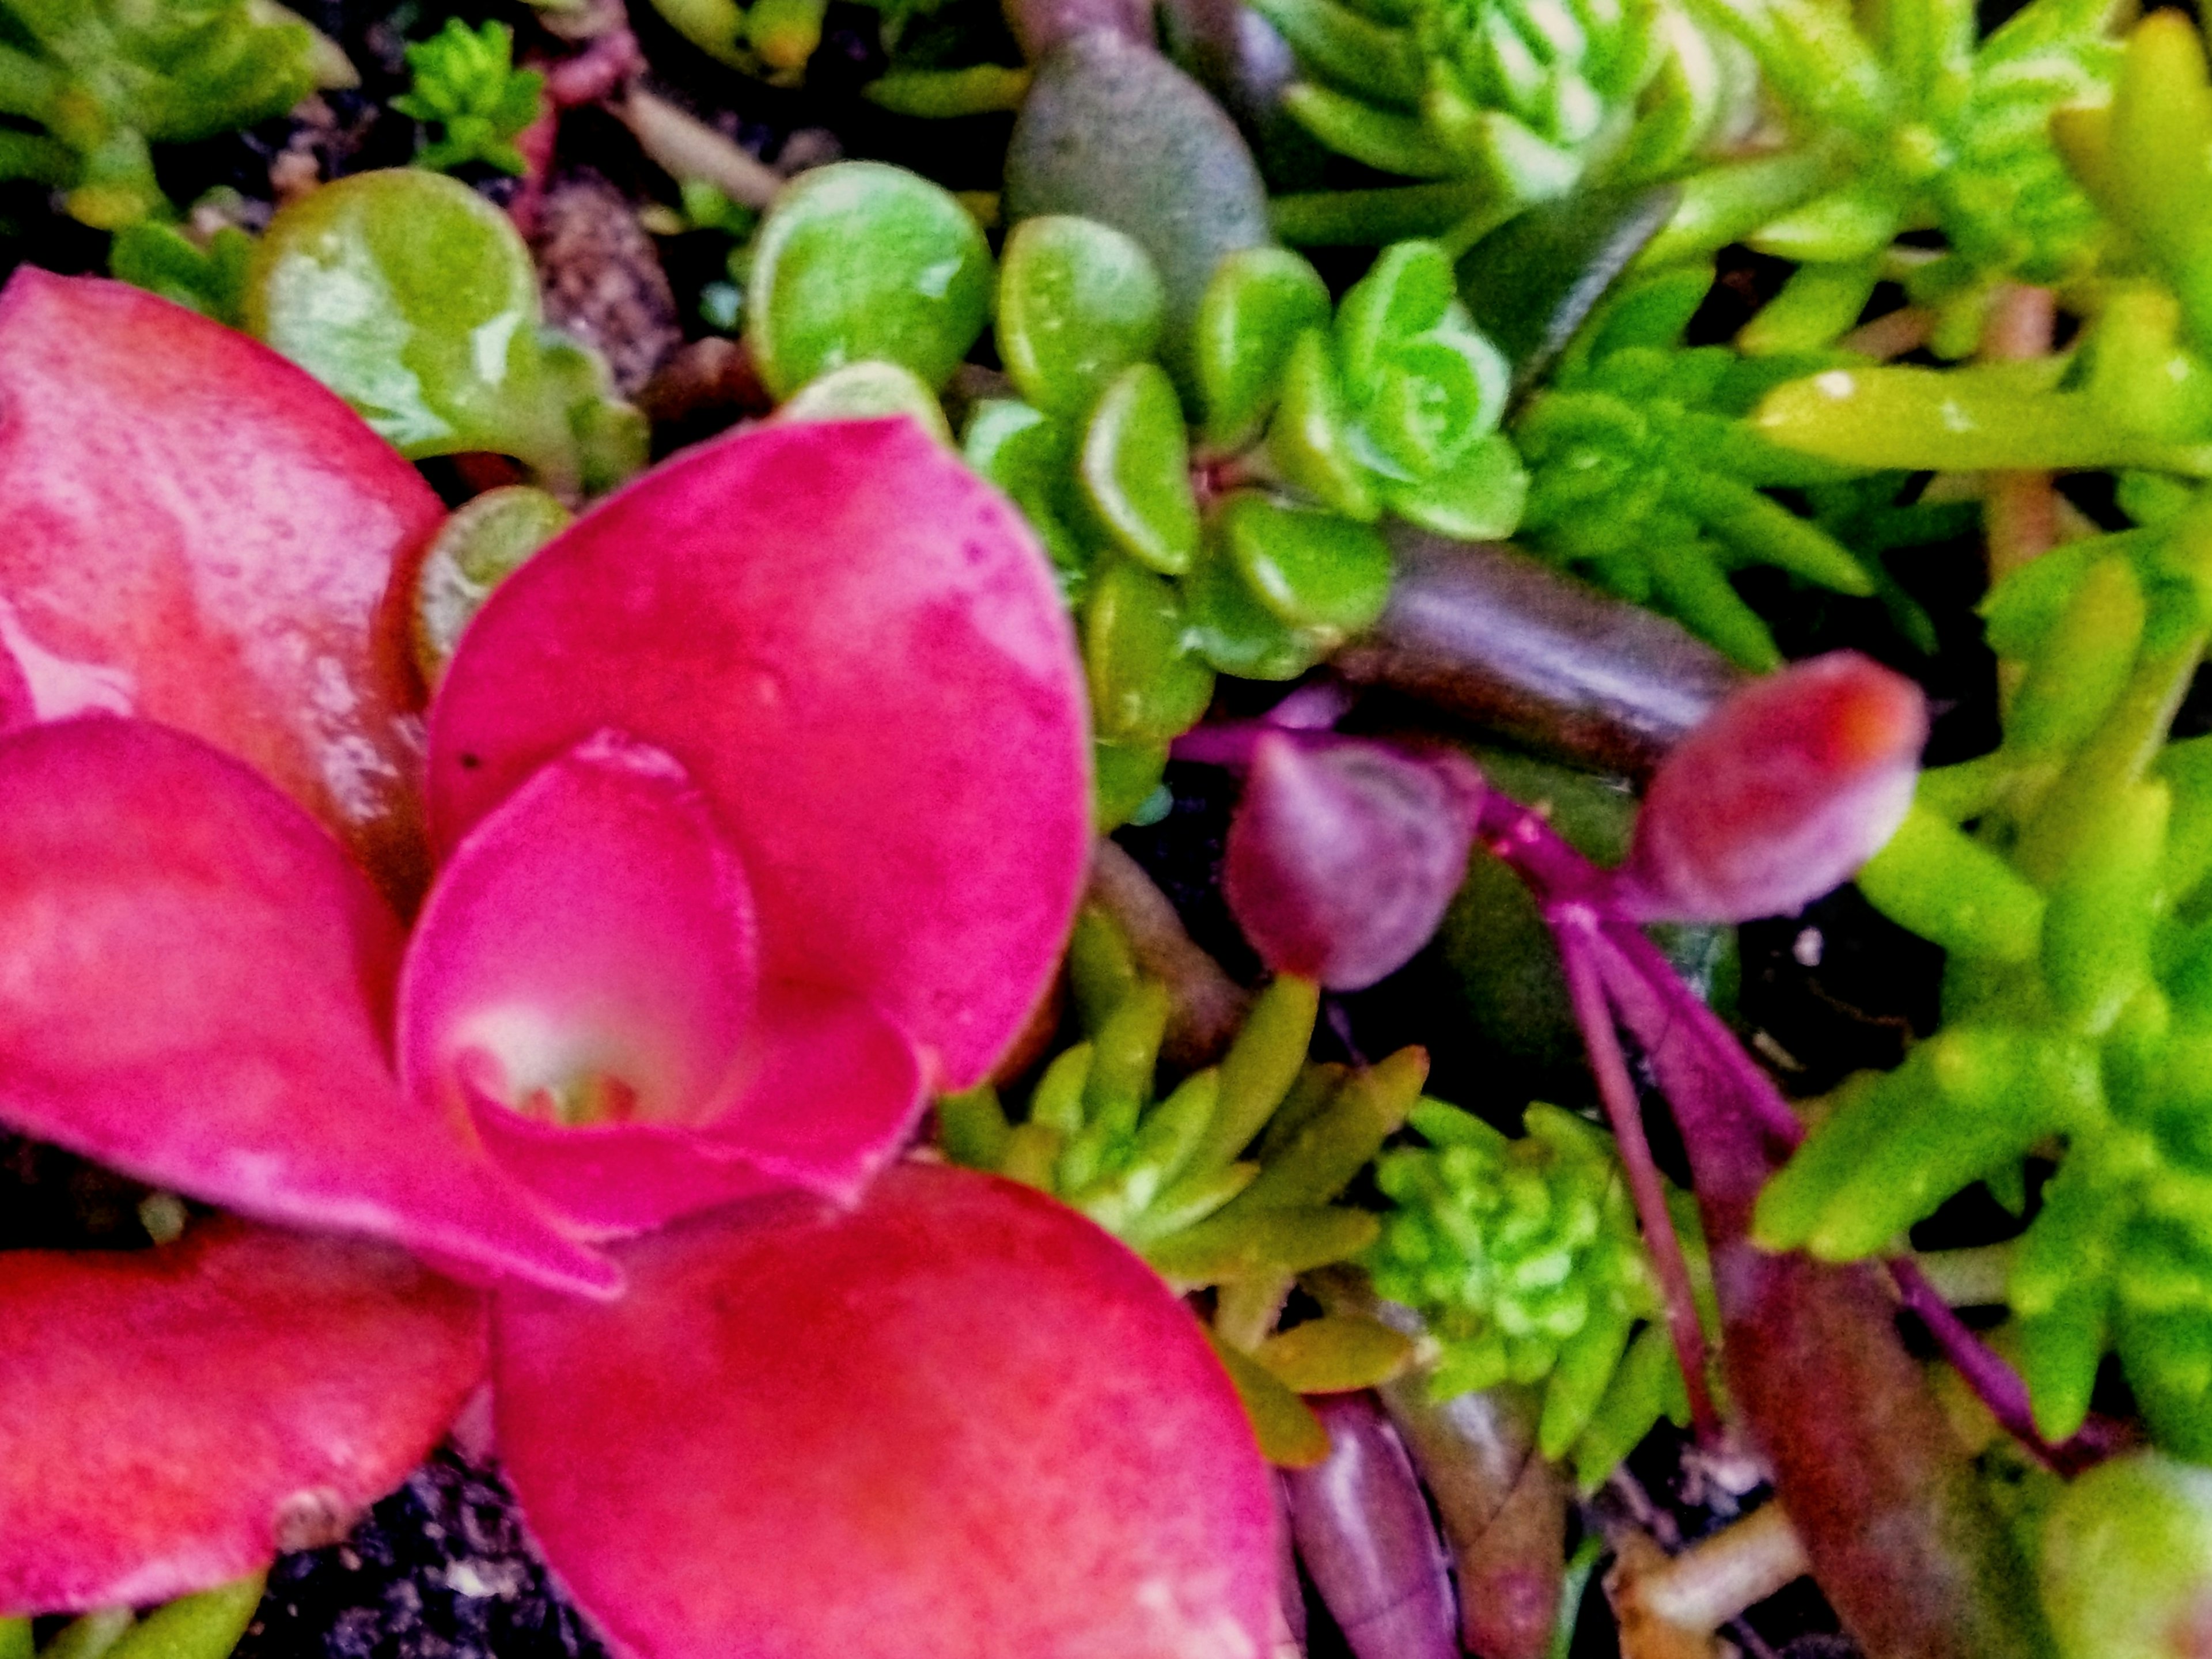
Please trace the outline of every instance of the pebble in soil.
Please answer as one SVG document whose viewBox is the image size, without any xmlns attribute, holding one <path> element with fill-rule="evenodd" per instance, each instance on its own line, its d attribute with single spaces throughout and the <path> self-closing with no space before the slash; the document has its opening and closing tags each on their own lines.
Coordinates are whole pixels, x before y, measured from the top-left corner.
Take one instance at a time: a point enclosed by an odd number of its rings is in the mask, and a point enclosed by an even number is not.
<svg viewBox="0 0 2212 1659">
<path fill-rule="evenodd" d="M 608 1659 L 608 1650 L 559 1591 L 525 1535 L 512 1496 L 495 1472 L 465 1459 L 450 1447 L 441 1449 L 337 1546 L 282 1557 L 271 1571 L 265 1598 L 234 1659 Z"/>
</svg>

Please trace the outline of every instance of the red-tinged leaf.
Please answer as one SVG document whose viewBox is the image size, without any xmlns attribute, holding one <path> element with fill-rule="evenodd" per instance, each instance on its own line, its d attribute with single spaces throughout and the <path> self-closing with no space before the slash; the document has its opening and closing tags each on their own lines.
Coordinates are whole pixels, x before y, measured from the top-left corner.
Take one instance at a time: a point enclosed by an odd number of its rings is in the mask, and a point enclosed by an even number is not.
<svg viewBox="0 0 2212 1659">
<path fill-rule="evenodd" d="M 1364 989 L 1403 965 L 1433 933 L 1465 874 L 1482 785 L 1473 768 L 1453 756 L 1417 757 L 1375 742 L 1268 733 L 1259 738 L 1227 842 L 1223 876 L 1225 897 L 1243 929 L 1268 967 L 1342 990 Z"/>
<path fill-rule="evenodd" d="M 1847 880 L 1887 842 L 1909 808 L 1929 720 L 1924 696 L 1915 684 L 1852 652 L 1836 652 L 1745 684 L 1682 741 L 1659 767 L 1645 794 L 1631 853 L 1614 888 L 1618 908 L 1638 919 L 1733 922 L 1794 911 Z"/>
<path fill-rule="evenodd" d="M 908 422 L 774 425 L 721 438 L 665 464 L 578 521 L 495 592 L 463 639 L 433 710 L 429 788 L 435 839 L 448 847 L 547 760 L 599 728 L 616 727 L 674 755 L 698 782 L 737 848 L 759 907 L 765 972 L 771 976 L 848 988 L 880 1010 L 926 1053 L 933 1087 L 971 1085 L 1017 1033 L 1050 975 L 1079 895 L 1089 841 L 1088 763 L 1080 666 L 1048 563 L 1014 510 Z"/>
<path fill-rule="evenodd" d="M 752 899 L 733 852 L 684 769 L 662 751 L 602 732 L 544 767 L 469 832 L 441 871 L 411 938 L 401 983 L 399 1056 L 408 1091 L 430 1109 L 461 1108 L 460 1063 L 471 1055 L 490 1096 L 511 1110 L 562 1125 L 597 1121 L 691 1127 L 720 1115 L 737 1092 L 754 1026 L 758 979 Z"/>
<path fill-rule="evenodd" d="M 232 1580 L 265 1566 L 278 1551 L 331 1543 L 426 1455 L 485 1370 L 485 1324 L 481 1298 L 381 1245 L 289 1233 L 222 1217 L 193 1224 L 179 1243 L 138 1253 L 10 1252 L 0 1279 L 0 1327 L 7 1330 L 7 1363 L 0 1367 L 0 1613 L 70 1611 L 158 1601 Z"/>
<path fill-rule="evenodd" d="M 386 601 L 443 512 L 418 475 L 335 397 L 305 373 L 246 336 L 131 286 L 22 268 L 0 296 L 0 643 L 46 719 L 95 709 L 137 714 L 185 729 L 249 762 L 341 836 L 398 902 L 411 904 L 426 874 L 420 827 L 420 738 L 409 713 L 416 699 L 400 616 Z"/>
<path fill-rule="evenodd" d="M 470 1101 L 479 1132 L 498 1162 L 574 1223 L 594 1235 L 613 1236 L 647 1230 L 680 1216 L 741 1199 L 798 1188 L 848 1202 L 905 1142 L 926 1101 L 919 1063 L 908 1042 L 870 1008 L 842 993 L 777 981 L 763 988 L 760 1042 L 738 1099 L 720 1117 L 696 1129 L 653 1124 L 564 1128 L 526 1119 L 472 1089 Z"/>
<path fill-rule="evenodd" d="M 0 734 L 0 1121 L 143 1179 L 270 1220 L 372 1233 L 473 1265 L 605 1291 L 618 1282 L 611 1265 L 562 1236 L 463 1133 L 458 1121 L 406 1103 L 385 1047 L 402 940 L 391 910 L 329 834 L 253 773 L 194 738 L 149 723 L 94 714 Z"/>
<path fill-rule="evenodd" d="M 735 1653 L 825 1659 L 893 1650 L 907 1659 L 1247 1659 L 1267 1650 L 1279 1542 L 1269 1478 L 1231 1389 L 1192 1318 L 1139 1259 L 1070 1211 L 1031 1191 L 964 1170 L 902 1164 L 872 1184 L 859 1208 L 840 1212 L 797 1199 L 698 1218 L 622 1249 L 630 1293 L 600 1304 L 517 1288 L 498 1297 L 494 1343 L 500 1442 L 527 1521 L 562 1579 L 624 1655 L 643 1659 L 724 1659 Z"/>
</svg>

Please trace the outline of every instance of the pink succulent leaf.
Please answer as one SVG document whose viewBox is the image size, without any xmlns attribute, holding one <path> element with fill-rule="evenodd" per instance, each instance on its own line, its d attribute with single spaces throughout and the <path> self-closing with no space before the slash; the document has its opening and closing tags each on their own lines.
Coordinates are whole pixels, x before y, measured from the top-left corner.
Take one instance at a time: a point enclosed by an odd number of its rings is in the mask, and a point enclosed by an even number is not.
<svg viewBox="0 0 2212 1659">
<path fill-rule="evenodd" d="M 486 1333 L 482 1299 L 383 1245 L 266 1229 L 231 1217 L 195 1222 L 179 1242 L 146 1252 L 10 1252 L 0 1284 L 0 1323 L 8 1332 L 8 1362 L 0 1367 L 0 1613 L 70 1611 L 158 1601 L 235 1578 L 266 1565 L 278 1552 L 332 1542 L 425 1455 L 486 1369 Z"/>
<path fill-rule="evenodd" d="M 1267 966 L 1341 990 L 1364 989 L 1405 964 L 1432 935 L 1465 874 L 1482 789 L 1479 773 L 1454 754 L 1417 755 L 1377 742 L 1270 732 L 1257 736 L 1244 788 L 1227 837 L 1223 888 L 1232 912 Z"/>
<path fill-rule="evenodd" d="M 374 1234 L 472 1266 L 605 1292 L 619 1282 L 611 1263 L 564 1237 L 465 1135 L 462 1121 L 411 1106 L 400 1093 L 386 1045 L 402 937 L 387 905 L 325 831 L 258 775 L 195 738 L 147 722 L 94 715 L 0 734 L 0 1121 L 147 1181 L 266 1219 Z"/>
<path fill-rule="evenodd" d="M 716 1659 L 737 1652 L 827 1659 L 884 1650 L 889 1632 L 902 1659 L 1230 1659 L 1267 1650 L 1279 1546 L 1269 1474 L 1225 1376 L 1187 1310 L 1134 1255 L 1071 1211 L 1017 1185 L 957 1169 L 904 1164 L 885 1173 L 852 1210 L 793 1199 L 702 1217 L 622 1249 L 631 1293 L 602 1304 L 514 1287 L 495 1301 L 495 1381 L 500 1443 L 527 1522 L 562 1581 L 629 1659 Z"/>
<path fill-rule="evenodd" d="M 465 1056 L 477 1055 L 477 1080 L 507 1109 L 548 1121 L 695 1127 L 722 1113 L 738 1090 L 755 1022 L 757 976 L 755 912 L 744 873 L 708 806 L 680 765 L 659 750 L 601 732 L 541 769 L 464 837 L 441 870 L 413 933 L 401 978 L 398 1049 L 405 1087 L 426 1111 L 466 1109 L 459 1067 Z"/>
<path fill-rule="evenodd" d="M 411 711 L 418 702 L 398 611 L 388 605 L 444 511 L 416 472 L 313 377 L 244 335 L 137 289 L 97 279 L 57 276 L 23 266 L 0 300 L 0 648 L 46 719 L 94 710 L 136 714 L 186 730 L 246 760 L 342 836 L 396 901 L 411 905 L 428 874 L 420 823 L 421 738 Z"/>
<path fill-rule="evenodd" d="M 908 422 L 763 426 L 706 444 L 658 468 L 580 520 L 497 590 L 463 638 L 431 714 L 430 787 L 434 837 L 449 848 L 544 763 L 598 729 L 617 727 L 676 757 L 697 782 L 736 846 L 759 908 L 765 975 L 852 988 L 914 1039 L 938 1088 L 973 1085 L 1017 1034 L 1053 971 L 1084 880 L 1090 836 L 1086 723 L 1075 642 L 1047 562 L 1014 509 Z"/>
<path fill-rule="evenodd" d="M 720 1118 L 696 1128 L 647 1123 L 565 1128 L 516 1115 L 476 1079 L 465 1079 L 478 1129 L 495 1160 L 581 1230 L 605 1237 L 646 1231 L 703 1208 L 795 1188 L 846 1202 L 907 1140 L 927 1099 L 917 1059 L 906 1039 L 850 994 L 774 982 L 763 988 L 763 1014 L 746 1086 Z"/>
<path fill-rule="evenodd" d="M 1641 809 L 1629 859 L 1620 872 L 1613 894 L 1620 911 L 1637 919 L 1735 922 L 1793 912 L 1844 882 L 1890 838 L 1910 805 L 1929 721 L 1923 694 L 1915 684 L 1854 652 L 1835 652 L 1746 684 L 1677 746 L 1656 772 Z"/>
</svg>

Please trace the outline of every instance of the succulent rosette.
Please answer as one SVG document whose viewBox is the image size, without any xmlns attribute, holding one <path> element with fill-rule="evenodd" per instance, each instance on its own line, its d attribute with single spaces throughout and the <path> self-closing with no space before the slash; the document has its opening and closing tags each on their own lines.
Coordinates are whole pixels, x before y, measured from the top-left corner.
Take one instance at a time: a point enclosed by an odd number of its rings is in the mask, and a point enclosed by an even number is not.
<svg viewBox="0 0 2212 1659">
<path fill-rule="evenodd" d="M 1081 668 L 1049 567 L 1013 509 L 908 422 L 770 425 L 678 456 L 576 522 L 497 590 L 463 635 L 424 724 L 405 672 L 404 598 L 441 507 L 410 468 L 308 376 L 245 337 L 149 295 L 26 272 L 0 300 L 0 641 L 14 669 L 0 755 L 0 1122 L 232 1213 L 131 1256 L 14 1255 L 0 1289 L 14 1346 L 0 1397 L 0 1612 L 63 1612 L 204 1589 L 337 1533 L 418 1459 L 489 1370 L 501 1449 L 550 1562 L 624 1653 L 832 1653 L 886 1627 L 915 1655 L 1256 1652 L 1273 1589 L 1276 1520 L 1250 1430 L 1194 1325 L 1147 1268 L 1069 1210 L 970 1171 L 890 1170 L 932 1092 L 979 1083 L 1047 989 L 1073 916 L 1089 849 Z"/>
</svg>

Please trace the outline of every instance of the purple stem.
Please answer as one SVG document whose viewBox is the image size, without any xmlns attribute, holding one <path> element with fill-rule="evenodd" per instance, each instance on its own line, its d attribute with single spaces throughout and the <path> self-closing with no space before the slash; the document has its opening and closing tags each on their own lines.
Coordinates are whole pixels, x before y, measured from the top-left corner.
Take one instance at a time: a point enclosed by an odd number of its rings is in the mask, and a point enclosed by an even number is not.
<svg viewBox="0 0 2212 1659">
<path fill-rule="evenodd" d="M 1672 1085 L 1665 1089 L 1698 1168 L 1700 1190 L 1723 1187 L 1725 1201 L 1747 1212 L 1768 1172 L 1802 1140 L 1804 1127 L 1773 1083 L 1713 1013 L 1691 993 L 1641 929 L 1618 915 L 1607 901 L 1606 872 L 1589 864 L 1534 812 L 1493 792 L 1484 803 L 1480 832 L 1490 850 L 1513 868 L 1536 894 L 1559 945 L 1576 1009 L 1633 1184 L 1649 1159 L 1612 1022 L 1614 1008 Z M 2111 1455 L 2125 1443 L 2124 1430 L 2099 1419 L 2063 1445 L 2052 1446 L 2036 1431 L 2026 1384 L 2008 1362 L 1976 1338 L 1911 1263 L 1892 1265 L 1899 1289 L 1964 1379 L 2005 1429 L 2055 1470 L 2071 1474 Z M 1637 1187 L 1638 1206 L 1668 1302 L 1670 1329 L 1692 1383 L 1676 1294 L 1641 1186 Z M 1728 1135 L 1723 1118 L 1748 1118 L 1756 1136 Z M 1711 1087 L 1681 1087 L 1684 1071 L 1711 1081 Z M 1704 1340 L 1686 1295 L 1683 1298 L 1701 1354 Z M 1741 1149 L 1764 1144 L 1768 1157 L 1747 1158 Z M 1614 1090 L 1625 1088 L 1626 1111 L 1614 1104 Z M 1670 1228 L 1665 1237 L 1680 1260 Z"/>
<path fill-rule="evenodd" d="M 1919 1318 L 1948 1360 L 2002 1426 L 2052 1471 L 2069 1478 L 2125 1449 L 2129 1436 L 2124 1426 L 2108 1419 L 2093 1416 L 2074 1437 L 2056 1445 L 2045 1438 L 2035 1425 L 2027 1386 L 2013 1367 L 1966 1326 L 1913 1261 L 1892 1260 L 1887 1265 L 1904 1304 Z"/>
<path fill-rule="evenodd" d="M 1646 1242 L 1662 1288 L 1669 1331 L 1685 1379 L 1698 1436 L 1707 1446 L 1717 1443 L 1722 1427 L 1708 1383 L 1707 1348 L 1692 1291 L 1689 1270 L 1644 1127 L 1640 1105 L 1589 945 L 1598 916 L 1587 903 L 1546 906 L 1546 917 L 1559 945 L 1573 1008 L 1615 1136 Z"/>
</svg>

